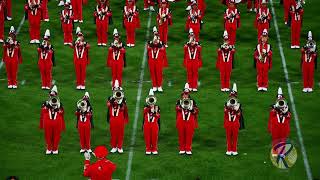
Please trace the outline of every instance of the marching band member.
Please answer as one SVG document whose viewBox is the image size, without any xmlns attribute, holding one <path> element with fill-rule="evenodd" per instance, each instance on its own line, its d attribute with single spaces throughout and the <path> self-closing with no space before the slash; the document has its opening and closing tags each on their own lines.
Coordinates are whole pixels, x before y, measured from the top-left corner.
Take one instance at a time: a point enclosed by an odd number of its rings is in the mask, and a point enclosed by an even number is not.
<svg viewBox="0 0 320 180">
<path fill-rule="evenodd" d="M 87 66 L 90 62 L 89 53 L 90 46 L 88 42 L 85 42 L 84 37 L 81 31 L 80 27 L 77 27 L 76 34 L 78 37 L 73 46 L 69 46 L 74 49 L 74 58 L 73 56 L 74 61 L 76 76 L 76 89 L 81 90 L 79 89 L 84 90 L 85 88 L 86 70 Z"/>
<path fill-rule="evenodd" d="M 52 82 L 52 68 L 55 64 L 55 60 L 54 51 L 53 47 L 50 42 L 50 31 L 47 29 L 45 33 L 43 41 L 37 50 L 38 52 L 38 64 L 41 76 L 42 84 L 42 89 L 50 89 Z"/>
<path fill-rule="evenodd" d="M 54 85 L 51 90 L 49 94 L 49 99 L 43 103 L 41 108 L 40 125 L 40 129 L 44 129 L 45 139 L 47 147 L 46 154 L 48 155 L 52 153 L 53 154 L 58 154 L 58 148 L 62 131 L 65 131 L 64 110 L 64 109 L 59 99 L 58 95 L 58 91 L 56 85 Z"/>
<path fill-rule="evenodd" d="M 73 10 L 74 14 L 74 22 L 78 22 L 83 23 L 83 16 L 82 7 L 84 2 L 85 4 L 84 0 L 71 0 L 71 4 L 74 11 Z"/>
<path fill-rule="evenodd" d="M 225 103 L 224 108 L 224 127 L 226 131 L 226 136 L 227 148 L 226 155 L 238 155 L 237 149 L 238 139 L 238 135 L 239 129 L 243 129 L 244 127 L 244 122 L 242 112 L 241 105 L 237 98 L 237 87 L 235 83 L 234 82 L 233 87 L 233 88 L 229 96 L 229 100 Z"/>
<path fill-rule="evenodd" d="M 197 106 L 195 101 L 190 97 L 189 92 L 190 94 L 190 89 L 188 83 L 186 83 L 185 88 L 182 94 L 181 95 L 181 99 L 177 100 L 176 107 L 176 127 L 178 131 L 179 147 L 179 154 L 183 154 L 192 155 L 192 141 L 195 129 L 198 128 L 198 116 L 199 110 Z"/>
<path fill-rule="evenodd" d="M 112 12 L 110 8 L 109 9 L 108 1 L 106 0 L 99 0 L 94 12 L 95 21 L 96 27 L 96 31 L 98 40 L 97 44 L 99 45 L 97 46 L 105 46 L 107 45 L 108 37 L 107 38 L 109 25 L 112 21 Z"/>
<path fill-rule="evenodd" d="M 146 104 L 143 111 L 143 118 L 144 116 L 143 123 L 143 128 L 144 138 L 146 146 L 146 150 L 145 154 L 148 155 L 152 154 L 157 156 L 158 152 L 158 135 L 160 128 L 160 107 L 156 104 L 157 100 L 152 89 L 150 89 L 148 97 L 146 99 Z"/>
<path fill-rule="evenodd" d="M 138 28 L 140 28 L 140 24 L 139 15 L 137 8 L 134 1 L 132 0 L 128 0 L 128 2 L 126 6 L 124 6 L 123 23 L 126 30 L 127 38 L 127 46 L 130 47 L 134 47 L 135 45 L 135 30 Z"/>
<path fill-rule="evenodd" d="M 268 42 L 268 31 L 265 29 L 262 34 L 261 37 L 259 44 L 256 47 L 254 54 L 254 67 L 256 68 L 257 72 L 257 83 L 258 91 L 267 91 L 268 85 L 268 72 L 272 67 L 272 50 L 271 46 Z"/>
<path fill-rule="evenodd" d="M 64 10 L 61 11 L 61 15 L 60 18 L 62 26 L 62 28 L 64 35 L 64 45 L 72 45 L 73 37 L 73 24 L 74 16 L 72 8 L 70 1 L 71 0 L 66 0 L 66 1 L 64 4 Z"/>
<path fill-rule="evenodd" d="M 11 35 L 14 34 L 15 34 L 13 26 L 11 26 L 9 36 L 3 46 L 3 61 L 6 66 L 7 77 L 8 81 L 8 88 L 11 89 L 16 89 L 17 87 L 17 80 L 18 68 L 18 64 L 20 64 L 22 63 L 22 59 L 20 47 L 20 43 L 19 42 L 15 40 L 15 35 Z"/>
<path fill-rule="evenodd" d="M 188 8 L 187 6 L 186 10 L 190 10 L 193 2 L 195 2 L 197 4 L 198 8 L 201 12 L 202 16 L 204 16 L 206 8 L 206 5 L 205 0 L 187 0 L 187 2 Z"/>
<path fill-rule="evenodd" d="M 9 21 L 13 20 L 12 19 L 12 0 L 5 0 L 6 4 L 6 17 L 7 15 L 6 19 Z"/>
<path fill-rule="evenodd" d="M 117 40 L 120 46 L 124 47 L 124 46 L 121 40 L 121 37 L 117 29 L 115 28 L 114 27 L 113 34 L 113 41 Z"/>
<path fill-rule="evenodd" d="M 153 11 L 155 11 L 154 7 L 155 3 L 156 0 L 144 0 L 144 11 L 148 10 Z"/>
<path fill-rule="evenodd" d="M 109 48 L 108 52 L 108 56 L 106 65 L 111 68 L 112 80 L 112 88 L 116 87 L 115 86 L 115 82 L 116 80 L 120 82 L 119 83 L 120 89 L 122 86 L 122 77 L 123 69 L 126 65 L 126 51 L 122 44 L 116 38 Z M 117 29 L 115 29 L 113 34 L 117 34 Z"/>
<path fill-rule="evenodd" d="M 5 16 L 6 8 L 6 4 L 5 0 L 0 0 L 0 43 L 3 43 L 4 41 L 4 36 Z"/>
<path fill-rule="evenodd" d="M 113 94 L 112 96 L 108 98 L 107 103 L 108 110 L 107 117 L 107 121 L 110 125 L 110 130 L 111 138 L 110 142 L 112 148 L 110 152 L 114 153 L 118 151 L 118 153 L 123 153 L 123 146 L 124 132 L 125 126 L 128 122 L 128 110 L 126 102 L 126 98 L 124 96 L 124 92 L 120 89 L 118 80 L 115 80 L 115 85 L 113 89 Z"/>
<path fill-rule="evenodd" d="M 36 43 L 38 44 L 40 43 L 39 38 L 40 40 L 40 35 L 41 17 L 42 19 L 41 10 L 42 12 L 41 1 L 39 0 L 27 0 L 27 5 L 26 3 L 24 8 L 27 15 L 26 17 L 29 21 L 29 33 L 31 41 L 29 42 L 32 44 Z"/>
<path fill-rule="evenodd" d="M 194 0 L 191 5 L 191 9 L 190 9 L 187 17 L 186 26 L 186 30 L 193 29 L 194 34 L 197 42 L 199 41 L 199 37 L 201 26 L 201 22 L 203 17 L 202 14 L 201 10 L 198 7 L 198 5 Z"/>
<path fill-rule="evenodd" d="M 116 169 L 116 165 L 112 162 L 106 159 L 108 152 L 107 148 L 104 146 L 97 146 L 94 151 L 93 154 L 97 159 L 97 161 L 91 164 L 90 165 L 90 160 L 91 156 L 89 152 L 85 152 L 84 155 L 85 159 L 84 166 L 83 176 L 88 177 L 93 180 L 112 180 L 112 175 L 113 173 Z"/>
<path fill-rule="evenodd" d="M 267 5 L 267 1 L 266 0 L 262 0 L 262 3 L 260 7 L 257 12 L 255 22 L 255 27 L 257 28 L 258 32 L 258 40 L 259 40 L 264 29 L 268 29 L 266 30 L 269 31 L 271 18 L 272 18 L 270 11 Z"/>
<path fill-rule="evenodd" d="M 269 133 L 271 134 L 272 140 L 272 144 L 273 146 L 279 143 L 280 142 L 285 142 L 287 139 L 290 133 L 290 125 L 291 115 L 287 102 L 286 102 L 282 92 L 282 90 L 279 86 L 277 99 L 275 104 L 271 106 L 271 109 L 269 114 L 268 129 Z"/>
<path fill-rule="evenodd" d="M 183 64 L 186 69 L 187 73 L 187 81 L 190 86 L 191 90 L 195 92 L 199 90 L 197 90 L 198 84 L 198 69 L 202 67 L 202 58 L 201 53 L 202 49 L 200 45 L 196 42 L 195 38 L 191 37 L 188 43 L 184 45 L 184 62 Z"/>
<path fill-rule="evenodd" d="M 41 8 L 42 12 L 41 11 L 42 14 L 42 18 L 45 22 L 49 22 L 49 18 L 48 7 L 48 0 L 41 0 L 41 4 L 42 10 Z"/>
<path fill-rule="evenodd" d="M 284 15 L 284 19 L 286 26 L 288 23 L 288 21 L 290 13 L 290 7 L 295 4 L 295 0 L 283 0 Z"/>
<path fill-rule="evenodd" d="M 147 50 L 148 57 L 148 61 L 151 79 L 152 79 L 152 88 L 154 92 L 156 91 L 163 92 L 162 86 L 163 78 L 163 68 L 168 66 L 167 62 L 167 58 L 166 54 L 165 47 L 161 44 L 158 36 L 154 36 L 154 39 L 148 43 Z"/>
<path fill-rule="evenodd" d="M 299 49 L 300 47 L 300 36 L 301 32 L 302 22 L 304 11 L 300 0 L 299 0 L 293 5 L 292 5 L 290 10 L 291 20 L 291 47 L 292 49 L 297 48 Z"/>
<path fill-rule="evenodd" d="M 168 46 L 167 47 L 168 38 L 168 26 L 171 25 L 172 25 L 172 18 L 171 13 L 168 7 L 167 6 L 167 0 L 161 0 L 161 4 L 157 15 L 157 20 L 159 32 L 160 40 L 164 43 L 167 48 Z"/>
<path fill-rule="evenodd" d="M 237 9 L 235 4 L 235 0 L 230 0 L 228 6 L 228 7 L 225 12 L 224 17 L 224 24 L 225 28 L 227 31 L 230 39 L 229 40 L 229 45 L 235 45 L 236 37 L 236 32 L 238 28 L 239 28 L 241 23 L 240 22 L 240 13 L 238 9 Z"/>
<path fill-rule="evenodd" d="M 221 90 L 222 92 L 226 92 L 229 91 L 230 85 L 230 80 L 231 74 L 233 67 L 234 62 L 233 64 L 234 59 L 235 49 L 234 47 L 229 45 L 228 39 L 228 34 L 226 30 L 224 32 L 223 38 L 224 36 L 224 42 L 221 46 L 217 51 L 218 56 L 217 57 L 216 67 L 220 72 Z"/>
<path fill-rule="evenodd" d="M 303 92 L 311 92 L 313 91 L 314 79 L 314 72 L 317 67 L 317 60 L 316 43 L 312 38 L 312 33 L 310 30 L 308 33 L 308 40 L 306 45 L 302 48 L 301 53 L 301 63 L 303 82 Z"/>
<path fill-rule="evenodd" d="M 81 145 L 80 153 L 88 152 L 90 153 L 92 152 L 91 147 L 90 139 L 91 135 L 91 128 L 93 128 L 93 111 L 91 105 L 89 101 L 90 97 L 88 92 L 85 92 L 85 94 L 77 103 L 77 109 L 75 113 L 75 114 L 77 118 L 77 122 L 76 127 L 78 130 L 80 141 L 80 147 Z"/>
</svg>

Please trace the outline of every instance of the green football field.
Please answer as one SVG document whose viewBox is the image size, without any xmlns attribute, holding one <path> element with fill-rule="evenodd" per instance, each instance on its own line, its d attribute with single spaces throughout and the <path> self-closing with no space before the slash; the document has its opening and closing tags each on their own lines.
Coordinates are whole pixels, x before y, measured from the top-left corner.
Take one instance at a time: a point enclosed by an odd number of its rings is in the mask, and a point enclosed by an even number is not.
<svg viewBox="0 0 320 180">
<path fill-rule="evenodd" d="M 192 180 L 197 178 L 204 179 L 294 179 L 299 180 L 308 179 L 307 172 L 311 172 L 313 179 L 320 179 L 320 131 L 319 114 L 320 75 L 316 70 L 314 93 L 302 94 L 302 80 L 300 66 L 300 50 L 290 50 L 290 30 L 283 22 L 283 9 L 277 0 L 273 1 L 280 38 L 278 42 L 274 21 L 271 22 L 270 41 L 273 48 L 273 67 L 269 74 L 269 88 L 267 93 L 256 92 L 256 72 L 253 66 L 253 52 L 257 42 L 253 13 L 247 13 L 245 3 L 239 6 L 241 13 L 241 27 L 237 33 L 235 68 L 232 73 L 232 81 L 238 84 L 238 95 L 243 107 L 246 129 L 240 131 L 238 147 L 239 156 L 233 157 L 226 157 L 225 131 L 223 127 L 223 106 L 229 94 L 220 92 L 219 72 L 215 68 L 217 47 L 222 43 L 224 6 L 217 0 L 206 0 L 207 9 L 200 37 L 203 50 L 203 67 L 200 71 L 200 83 L 199 92 L 191 94 L 200 107 L 199 126 L 195 133 L 192 156 L 178 156 L 178 138 L 175 126 L 175 102 L 179 97 L 186 80 L 186 73 L 182 65 L 183 59 L 183 46 L 187 39 L 187 34 L 184 30 L 186 17 L 184 1 L 172 4 L 173 25 L 169 29 L 169 47 L 167 51 L 169 66 L 164 72 L 164 93 L 156 94 L 161 111 L 161 128 L 159 136 L 159 156 L 146 156 L 142 128 L 142 111 L 145 99 L 151 86 L 148 67 L 144 60 L 145 41 L 152 39 L 148 36 L 156 22 L 156 14 L 143 11 L 143 0 L 138 0 L 138 6 L 140 10 L 141 27 L 137 32 L 136 48 L 127 48 L 127 64 L 123 76 L 123 86 L 127 100 L 129 112 L 129 122 L 125 131 L 124 154 L 112 154 L 107 157 L 118 165 L 113 177 L 115 179 L 135 179 Z M 58 156 L 46 156 L 43 131 L 39 130 L 40 105 L 48 96 L 48 91 L 41 90 L 40 74 L 37 63 L 37 45 L 29 45 L 28 22 L 23 23 L 17 38 L 21 43 L 23 62 L 19 67 L 18 79 L 20 87 L 16 90 L 8 90 L 4 65 L 0 70 L 0 180 L 12 174 L 26 180 L 41 179 L 55 179 L 60 180 L 85 179 L 82 175 L 84 158 L 79 152 L 80 147 L 75 115 L 76 102 L 83 96 L 84 91 L 75 90 L 75 75 L 73 63 L 73 49 L 63 45 L 63 36 L 60 24 L 59 13 L 62 7 L 57 7 L 58 2 L 51 0 L 49 4 L 50 22 L 41 24 L 41 37 L 48 27 L 51 32 L 51 41 L 55 47 L 56 63 L 53 72 L 53 78 L 58 87 L 59 95 L 65 109 L 66 132 L 62 134 Z M 93 11 L 97 1 L 93 0 L 84 8 L 84 23 L 80 25 L 87 41 L 91 44 L 90 54 L 91 62 L 87 69 L 86 87 L 90 94 L 94 112 L 95 127 L 92 131 L 92 146 L 105 145 L 109 148 L 110 137 L 108 125 L 106 121 L 106 98 L 111 95 L 111 72 L 106 66 L 107 48 L 97 47 L 96 42 L 95 25 L 93 21 Z M 297 148 L 298 156 L 296 164 L 288 170 L 281 170 L 273 166 L 270 160 L 271 138 L 267 131 L 269 108 L 276 100 L 277 88 L 281 86 L 292 110 L 296 110 L 297 116 L 292 116 L 290 139 Z M 320 39 L 320 17 L 318 13 L 320 0 L 306 0 L 302 34 L 302 44 L 304 44 L 307 32 L 312 29 L 315 40 Z M 122 8 L 125 0 L 111 0 L 114 24 L 109 27 L 109 42 L 112 41 L 112 29 L 117 27 L 125 42 L 125 31 L 122 26 Z M 24 0 L 13 0 L 13 20 L 5 23 L 6 35 L 11 25 L 18 27 L 24 15 Z M 282 45 L 286 66 L 284 68 L 280 54 L 279 41 Z M 290 85 L 294 104 L 289 100 L 288 85 Z M 289 82 L 285 76 L 284 69 L 288 70 Z M 301 129 L 302 135 L 298 136 L 297 127 Z M 148 28 L 149 17 L 152 22 Z M 300 122 L 296 127 L 296 120 Z M 303 156 L 304 149 L 307 156 Z"/>
</svg>

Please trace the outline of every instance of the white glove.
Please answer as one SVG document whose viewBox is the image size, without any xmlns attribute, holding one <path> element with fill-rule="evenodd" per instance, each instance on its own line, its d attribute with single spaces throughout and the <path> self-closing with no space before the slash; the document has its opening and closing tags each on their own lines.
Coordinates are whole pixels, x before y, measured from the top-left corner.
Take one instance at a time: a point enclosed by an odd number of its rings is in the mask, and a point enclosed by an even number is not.
<svg viewBox="0 0 320 180">
<path fill-rule="evenodd" d="M 89 152 L 85 152 L 84 154 L 85 160 L 90 160 L 91 156 Z"/>
</svg>

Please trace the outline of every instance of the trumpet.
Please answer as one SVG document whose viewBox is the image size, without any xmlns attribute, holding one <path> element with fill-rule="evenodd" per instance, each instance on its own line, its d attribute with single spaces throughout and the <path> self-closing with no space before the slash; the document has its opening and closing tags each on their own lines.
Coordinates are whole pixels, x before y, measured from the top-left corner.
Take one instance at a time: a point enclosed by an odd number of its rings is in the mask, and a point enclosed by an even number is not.
<svg viewBox="0 0 320 180">
<path fill-rule="evenodd" d="M 239 101 L 236 99 L 238 98 L 232 97 L 227 101 L 227 107 L 236 111 L 238 111 L 240 106 Z"/>
<path fill-rule="evenodd" d="M 117 100 L 119 100 L 123 98 L 124 96 L 124 92 L 120 90 L 115 90 L 113 93 L 113 98 Z"/>
<path fill-rule="evenodd" d="M 88 104 L 86 100 L 80 99 L 77 103 L 77 108 L 82 112 L 86 112 L 88 109 Z"/>
<path fill-rule="evenodd" d="M 146 99 L 146 104 L 150 106 L 151 105 L 155 105 L 157 101 L 157 98 L 155 96 L 151 95 L 149 95 Z"/>
<path fill-rule="evenodd" d="M 60 99 L 56 96 L 50 96 L 49 101 L 48 99 L 48 104 L 55 109 L 61 108 L 60 107 Z"/>
<path fill-rule="evenodd" d="M 286 107 L 287 106 L 287 102 L 286 101 L 281 99 L 282 100 L 278 100 L 276 103 L 276 107 L 281 109 L 282 108 Z"/>
<path fill-rule="evenodd" d="M 181 107 L 186 110 L 189 109 L 187 110 L 192 110 L 193 106 L 193 101 L 189 98 L 183 98 L 185 99 L 181 99 L 180 102 Z"/>
</svg>

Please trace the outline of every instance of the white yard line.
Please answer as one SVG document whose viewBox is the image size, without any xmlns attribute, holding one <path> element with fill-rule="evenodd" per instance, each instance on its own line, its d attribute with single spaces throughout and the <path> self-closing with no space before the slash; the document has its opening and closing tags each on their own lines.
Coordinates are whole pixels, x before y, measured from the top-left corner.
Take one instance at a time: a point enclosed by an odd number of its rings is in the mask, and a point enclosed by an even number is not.
<svg viewBox="0 0 320 180">
<path fill-rule="evenodd" d="M 298 116 L 295 105 L 294 98 L 292 91 L 291 85 L 289 80 L 289 76 L 287 68 L 285 56 L 283 50 L 283 48 L 280 35 L 278 26 L 276 16 L 275 10 L 273 4 L 273 0 L 270 0 L 271 9 L 272 9 L 273 18 L 274 25 L 276 32 L 280 54 L 282 61 L 283 68 L 284 72 L 290 100 L 293 114 L 294 116 L 295 124 L 297 131 L 298 138 L 300 145 L 304 163 L 305 168 L 308 180 L 312 180 L 313 179 L 311 169 L 309 164 L 307 155 L 301 130 Z"/>
<path fill-rule="evenodd" d="M 21 28 L 23 25 L 25 21 L 25 15 L 24 15 L 21 20 L 17 30 L 16 31 L 17 36 L 19 32 L 20 32 Z M 1 59 L 0 66 L 0 71 L 1 69 L 2 68 L 4 64 L 2 60 Z"/>
<path fill-rule="evenodd" d="M 147 43 L 145 43 L 145 46 L 143 59 L 140 70 L 141 69 L 139 81 L 137 96 L 136 104 L 134 121 L 133 124 L 133 128 L 132 132 L 131 139 L 129 154 L 127 166 L 126 176 L 126 180 L 130 180 L 130 178 L 132 166 L 133 152 L 136 139 L 137 124 L 138 122 L 140 110 L 140 106 L 143 83 L 144 75 L 144 70 L 146 65 L 147 57 Z M 146 32 L 146 40 L 149 38 L 151 22 L 151 11 L 149 11 L 147 27 Z"/>
<path fill-rule="evenodd" d="M 22 80 L 21 83 L 22 87 L 24 84 L 25 86 L 26 80 Z"/>
</svg>

